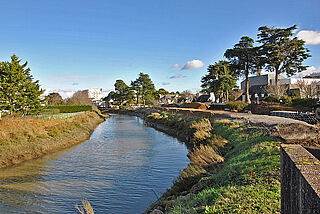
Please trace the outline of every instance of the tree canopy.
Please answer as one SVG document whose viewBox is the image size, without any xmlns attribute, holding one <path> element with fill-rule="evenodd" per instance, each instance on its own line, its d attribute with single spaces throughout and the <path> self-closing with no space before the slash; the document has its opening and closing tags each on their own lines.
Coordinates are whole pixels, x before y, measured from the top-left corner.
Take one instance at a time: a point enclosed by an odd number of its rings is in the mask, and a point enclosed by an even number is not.
<svg viewBox="0 0 320 214">
<path fill-rule="evenodd" d="M 232 92 L 232 91 L 236 86 L 236 75 L 237 77 L 235 70 L 232 70 L 229 62 L 221 60 L 212 65 L 209 65 L 207 69 L 208 74 L 203 77 L 201 81 L 202 83 L 201 87 L 208 93 L 212 92 L 219 98 L 223 99 L 228 102 L 229 100 L 229 96 Z"/>
<path fill-rule="evenodd" d="M 136 91 L 136 95 L 137 103 L 138 103 L 140 96 L 144 104 L 151 104 L 154 102 L 154 98 L 155 88 L 153 83 L 148 74 L 140 73 L 139 72 L 139 77 L 134 81 L 131 82 L 131 85 L 132 89 Z"/>
<path fill-rule="evenodd" d="M 42 100 L 41 101 L 40 95 L 45 91 L 40 88 L 39 80 L 34 81 L 33 77 L 30 73 L 30 68 L 27 68 L 28 61 L 21 65 L 21 60 L 14 54 L 11 58 L 11 62 L 1 62 L 0 65 L 0 109 L 8 110 L 12 113 L 17 112 L 21 112 L 25 114 L 36 111 L 40 109 Z"/>
<path fill-rule="evenodd" d="M 70 105 L 92 105 L 92 99 L 89 98 L 89 94 L 88 90 L 81 90 L 83 91 L 78 91 L 73 94 L 72 97 L 71 97 L 67 100 L 67 104 Z"/>
<path fill-rule="evenodd" d="M 116 80 L 116 83 L 114 84 L 115 88 L 115 93 L 113 94 L 113 98 L 117 103 L 118 101 L 121 106 L 126 102 L 131 102 L 134 94 L 131 88 L 127 85 L 125 83 L 123 80 Z"/>
<path fill-rule="evenodd" d="M 238 43 L 233 46 L 235 47 L 231 49 L 227 49 L 224 55 L 227 58 L 231 61 L 231 64 L 237 75 L 243 75 L 245 78 L 246 88 L 245 92 L 246 98 L 246 102 L 250 104 L 249 89 L 249 74 L 251 73 L 255 73 L 259 71 L 259 59 L 258 49 L 254 47 L 254 41 L 251 37 L 243 36 Z"/>
<path fill-rule="evenodd" d="M 258 42 L 262 43 L 261 50 L 261 54 L 263 58 L 263 62 L 267 71 L 275 72 L 275 82 L 277 86 L 278 84 L 279 74 L 285 73 L 289 76 L 293 75 L 298 72 L 303 72 L 301 71 L 306 70 L 307 66 L 303 66 L 302 62 L 312 55 L 308 54 L 309 50 L 304 47 L 305 42 L 293 36 L 293 31 L 297 29 L 296 24 L 288 28 L 278 28 L 263 26 L 258 29 L 260 31 L 258 34 Z"/>
<path fill-rule="evenodd" d="M 47 104 L 50 105 L 64 105 L 65 103 L 60 94 L 55 92 L 51 92 L 53 93 L 48 94 L 45 98 Z"/>
</svg>

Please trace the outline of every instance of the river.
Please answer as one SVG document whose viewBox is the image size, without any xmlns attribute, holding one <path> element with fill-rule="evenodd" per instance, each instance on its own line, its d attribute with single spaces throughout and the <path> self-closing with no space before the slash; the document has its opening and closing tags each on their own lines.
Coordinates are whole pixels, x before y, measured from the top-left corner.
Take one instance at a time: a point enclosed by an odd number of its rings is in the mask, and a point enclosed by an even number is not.
<svg viewBox="0 0 320 214">
<path fill-rule="evenodd" d="M 89 140 L 71 148 L 33 160 L 28 161 L 16 166 L 0 169 L 0 213 L 76 213 L 75 204 L 80 205 L 82 200 L 89 200 L 96 213 L 118 214 L 125 213 L 141 213 L 154 201 L 172 185 L 172 181 L 179 175 L 179 169 L 185 168 L 188 163 L 186 146 L 176 139 L 149 127 L 144 126 L 142 119 L 130 116 L 116 116 L 106 120 L 95 129 Z"/>
</svg>

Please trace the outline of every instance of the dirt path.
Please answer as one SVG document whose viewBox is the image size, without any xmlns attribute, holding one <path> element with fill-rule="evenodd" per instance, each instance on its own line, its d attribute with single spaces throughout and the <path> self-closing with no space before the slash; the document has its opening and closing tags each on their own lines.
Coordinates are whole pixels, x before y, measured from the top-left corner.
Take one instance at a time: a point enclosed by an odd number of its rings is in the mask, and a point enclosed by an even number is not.
<svg viewBox="0 0 320 214">
<path fill-rule="evenodd" d="M 305 122 L 288 118 L 272 116 L 264 115 L 260 115 L 244 113 L 236 113 L 225 111 L 206 110 L 185 108 L 157 108 L 160 110 L 169 112 L 174 113 L 178 113 L 186 115 L 191 115 L 198 116 L 206 118 L 227 119 L 236 120 L 240 120 L 250 125 L 257 126 L 266 131 L 271 135 L 282 138 L 284 140 L 288 143 L 307 142 L 314 141 L 318 144 L 320 136 L 319 126 L 309 124 Z"/>
</svg>

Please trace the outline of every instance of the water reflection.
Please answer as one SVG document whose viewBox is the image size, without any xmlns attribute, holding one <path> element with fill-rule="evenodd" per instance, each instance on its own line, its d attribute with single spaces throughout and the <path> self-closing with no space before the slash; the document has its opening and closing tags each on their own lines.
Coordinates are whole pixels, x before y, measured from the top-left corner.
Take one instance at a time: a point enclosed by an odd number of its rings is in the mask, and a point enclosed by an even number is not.
<svg viewBox="0 0 320 214">
<path fill-rule="evenodd" d="M 153 129 L 144 126 L 141 119 L 133 117 L 116 116 L 99 125 L 89 140 L 75 147 L 35 160 L 29 161 L 17 166 L 4 169 L 0 169 L 0 213 L 75 213 L 74 205 L 84 199 L 89 200 L 97 213 L 141 213 L 151 203 L 156 199 L 154 192 L 160 195 L 172 184 L 172 180 L 178 175 L 179 169 L 184 168 L 188 162 L 186 157 L 187 151 L 186 147 L 175 139 Z"/>
</svg>

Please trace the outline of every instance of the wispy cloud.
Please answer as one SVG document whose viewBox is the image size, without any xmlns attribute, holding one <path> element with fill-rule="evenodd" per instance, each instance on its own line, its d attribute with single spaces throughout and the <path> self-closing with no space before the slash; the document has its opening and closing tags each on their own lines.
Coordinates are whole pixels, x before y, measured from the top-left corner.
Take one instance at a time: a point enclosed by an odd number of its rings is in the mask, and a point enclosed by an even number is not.
<svg viewBox="0 0 320 214">
<path fill-rule="evenodd" d="M 168 82 L 161 82 L 160 84 L 164 86 L 166 85 L 170 85 L 170 83 Z"/>
<path fill-rule="evenodd" d="M 170 67 L 172 68 L 179 68 L 180 66 L 180 64 L 175 64 Z"/>
<path fill-rule="evenodd" d="M 188 61 L 182 68 L 182 70 L 190 70 L 200 68 L 205 66 L 205 64 L 200 60 L 190 60 L 192 61 Z"/>
<path fill-rule="evenodd" d="M 176 75 L 169 77 L 169 79 L 173 79 L 182 78 L 182 75 L 180 74 L 176 74 Z"/>
<path fill-rule="evenodd" d="M 49 77 L 48 79 L 51 81 L 61 81 L 59 82 L 64 81 L 62 82 L 67 81 L 69 81 L 74 80 L 72 81 L 83 79 L 87 79 L 93 77 L 89 75 L 82 75 L 84 76 L 78 75 L 71 75 L 69 76 L 59 76 Z"/>
<path fill-rule="evenodd" d="M 298 38 L 303 40 L 305 41 L 307 45 L 319 45 L 320 43 L 320 32 L 316 31 L 304 30 L 302 30 L 298 32 L 297 36 Z"/>
<path fill-rule="evenodd" d="M 79 85 L 79 83 L 75 82 L 71 84 L 74 86 Z"/>
</svg>

